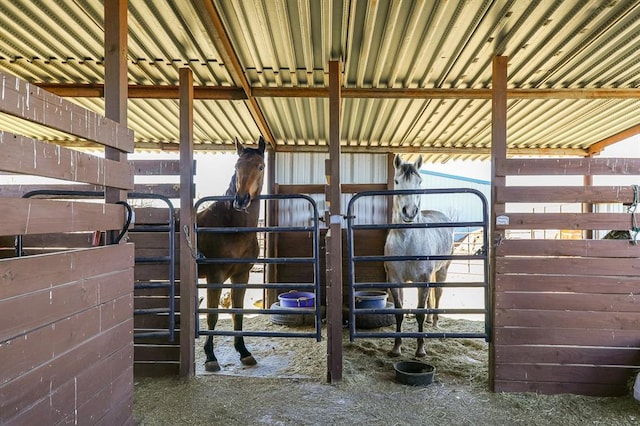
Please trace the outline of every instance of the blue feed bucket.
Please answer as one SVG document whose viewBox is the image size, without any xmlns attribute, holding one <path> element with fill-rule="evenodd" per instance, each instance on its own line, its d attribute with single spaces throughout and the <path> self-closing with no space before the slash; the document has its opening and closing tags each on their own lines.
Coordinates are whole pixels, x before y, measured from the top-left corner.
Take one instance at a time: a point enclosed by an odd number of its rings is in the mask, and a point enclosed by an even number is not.
<svg viewBox="0 0 640 426">
<path fill-rule="evenodd" d="M 387 297 L 387 293 L 383 291 L 357 291 L 354 293 L 355 301 L 355 309 L 380 309 L 386 307 Z"/>
<path fill-rule="evenodd" d="M 286 293 L 280 294 L 278 297 L 280 303 L 280 307 L 313 307 L 315 300 L 315 294 L 311 292 L 290 291 Z"/>
</svg>

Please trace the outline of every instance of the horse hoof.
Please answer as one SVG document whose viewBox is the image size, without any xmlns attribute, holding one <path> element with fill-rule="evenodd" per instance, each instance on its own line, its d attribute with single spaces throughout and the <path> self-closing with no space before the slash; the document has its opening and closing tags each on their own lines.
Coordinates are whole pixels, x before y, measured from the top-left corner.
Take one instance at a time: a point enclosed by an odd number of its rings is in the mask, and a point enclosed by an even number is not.
<svg viewBox="0 0 640 426">
<path fill-rule="evenodd" d="M 217 372 L 221 370 L 221 368 L 218 362 L 218 361 L 213 360 L 215 361 L 211 361 L 205 362 L 205 370 L 208 372 Z"/>
<path fill-rule="evenodd" d="M 424 358 L 426 356 L 426 352 L 425 351 L 419 352 L 418 351 L 415 353 L 415 357 L 418 358 Z"/>
<path fill-rule="evenodd" d="M 240 360 L 242 364 L 248 366 L 252 366 L 257 364 L 257 362 L 253 356 L 251 355 L 248 356 L 240 359 Z"/>
<path fill-rule="evenodd" d="M 401 356 L 401 350 L 397 349 L 394 348 L 394 349 L 388 352 L 388 355 L 391 357 L 397 357 Z"/>
</svg>

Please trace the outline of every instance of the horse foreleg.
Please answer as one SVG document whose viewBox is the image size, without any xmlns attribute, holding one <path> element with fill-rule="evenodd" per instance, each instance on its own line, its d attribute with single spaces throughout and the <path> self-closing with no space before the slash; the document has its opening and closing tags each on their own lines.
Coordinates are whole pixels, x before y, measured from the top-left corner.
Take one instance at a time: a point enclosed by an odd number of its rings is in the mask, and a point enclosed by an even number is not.
<svg viewBox="0 0 640 426">
<path fill-rule="evenodd" d="M 401 288 L 394 288 L 390 289 L 395 309 L 402 309 L 403 299 L 403 293 Z M 397 357 L 401 355 L 402 338 L 396 337 L 394 341 L 394 346 L 389 355 L 393 357 Z M 403 313 L 395 314 L 396 324 L 396 332 L 400 334 L 403 318 Z M 394 281 L 388 281 L 391 282 L 396 282 Z"/>
<path fill-rule="evenodd" d="M 243 365 L 251 366 L 257 364 L 257 362 L 250 352 L 247 349 L 245 345 L 243 336 L 234 336 L 234 347 L 240 355 L 240 360 Z M 246 288 L 242 287 L 243 288 L 235 288 L 231 290 L 232 308 L 242 308 L 244 304 L 244 299 L 246 291 Z M 232 315 L 234 331 L 242 331 L 243 327 L 243 314 L 238 313 Z M 231 281 L 234 283 L 248 283 L 248 272 L 246 278 L 240 278 L 232 277 Z"/>
<path fill-rule="evenodd" d="M 208 335 L 204 346 L 204 350 L 206 355 L 205 370 L 211 372 L 216 372 L 221 370 L 220 366 L 214 353 L 213 339 L 213 335 Z M 207 289 L 207 308 L 212 309 L 217 309 L 222 289 L 218 288 L 216 289 Z M 218 318 L 218 312 L 213 313 L 209 312 L 207 315 L 208 330 L 214 331 Z M 207 282 L 212 283 L 213 281 L 208 279 Z"/>
<path fill-rule="evenodd" d="M 418 300 L 417 309 L 424 309 L 425 305 L 425 301 L 428 305 L 429 292 L 430 293 L 430 288 L 419 287 L 418 290 Z M 424 338 L 420 336 L 417 340 L 417 346 L 415 356 L 419 358 L 426 356 L 426 351 L 424 345 Z M 424 323 L 426 315 L 423 313 L 416 313 L 416 319 L 419 333 L 423 333 L 424 329 Z"/>
</svg>

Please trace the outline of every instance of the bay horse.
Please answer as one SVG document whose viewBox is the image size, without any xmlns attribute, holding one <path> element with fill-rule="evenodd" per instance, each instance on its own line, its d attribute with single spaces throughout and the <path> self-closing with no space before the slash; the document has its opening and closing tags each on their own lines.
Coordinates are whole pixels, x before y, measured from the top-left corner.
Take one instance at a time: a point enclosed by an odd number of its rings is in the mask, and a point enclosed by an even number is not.
<svg viewBox="0 0 640 426">
<path fill-rule="evenodd" d="M 453 228 L 436 227 L 432 228 L 411 228 L 389 229 L 384 249 L 385 256 L 416 256 L 449 255 L 453 253 Z M 385 261 L 384 265 L 387 275 L 387 282 L 393 283 L 445 281 L 451 259 L 447 260 L 413 260 Z M 444 213 L 433 210 L 420 210 L 421 194 L 394 194 L 392 222 L 396 224 L 408 223 L 446 223 L 451 221 Z M 394 190 L 420 189 L 422 181 L 419 171 L 422 164 L 421 155 L 414 163 L 404 162 L 397 154 L 394 159 Z M 418 292 L 418 309 L 424 308 L 426 303 L 429 308 L 438 308 L 443 291 L 441 287 L 431 288 L 419 287 Z M 402 309 L 403 299 L 403 290 L 400 286 L 390 289 L 395 309 Z M 396 337 L 390 356 L 401 356 L 401 337 Z M 424 346 L 424 339 L 420 337 L 417 341 L 416 357 L 424 357 L 426 353 Z M 419 332 L 423 332 L 425 314 L 416 314 Z M 400 332 L 404 314 L 396 314 L 396 331 Z M 434 314 L 432 318 L 434 327 L 438 327 L 438 315 Z"/>
<path fill-rule="evenodd" d="M 246 147 L 236 139 L 236 149 L 238 156 L 235 166 L 235 172 L 224 196 L 234 196 L 233 200 L 218 200 L 197 214 L 197 227 L 257 227 L 260 208 L 259 202 L 252 202 L 260 195 L 263 185 L 265 162 L 265 139 L 260 136 L 257 149 Z M 260 253 L 256 232 L 240 232 L 238 233 L 203 233 L 198 236 L 198 249 L 200 254 L 207 258 L 257 258 Z M 234 284 L 248 283 L 252 263 L 229 263 L 201 264 L 198 272 L 199 278 L 206 278 L 207 283 L 223 283 L 228 279 Z M 213 335 L 208 335 L 203 349 L 206 355 L 205 370 L 211 372 L 220 371 L 220 366 L 213 349 Z M 257 364 L 256 360 L 247 349 L 242 336 L 234 336 L 234 347 L 239 354 L 241 363 L 249 366 Z M 231 304 L 233 308 L 242 308 L 246 289 L 245 287 L 231 288 Z M 207 308 L 218 308 L 222 288 L 207 288 Z M 232 314 L 234 331 L 242 330 L 243 314 Z M 218 319 L 218 313 L 207 313 L 208 330 L 214 330 Z"/>
</svg>

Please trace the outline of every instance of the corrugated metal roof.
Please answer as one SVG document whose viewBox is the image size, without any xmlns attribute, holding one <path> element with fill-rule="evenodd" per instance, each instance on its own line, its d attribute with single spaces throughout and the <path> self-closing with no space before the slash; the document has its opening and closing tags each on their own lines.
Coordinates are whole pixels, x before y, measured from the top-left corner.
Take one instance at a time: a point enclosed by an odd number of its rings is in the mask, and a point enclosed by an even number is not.
<svg viewBox="0 0 640 426">
<path fill-rule="evenodd" d="M 214 0 L 210 3 L 200 0 L 163 1 L 129 0 L 129 50 L 128 77 L 131 87 L 157 88 L 178 85 L 180 67 L 191 67 L 196 88 L 224 87 L 235 90 L 233 99 L 197 99 L 194 103 L 194 136 L 198 149 L 233 149 L 233 139 L 256 140 L 261 129 L 243 97 L 244 93 L 225 58 L 236 58 L 278 150 L 326 151 L 329 122 L 327 93 L 316 90 L 328 87 L 328 62 L 340 58 L 343 72 L 342 142 L 346 150 L 421 152 L 428 155 L 428 161 L 487 158 L 491 141 L 491 103 L 485 90 L 491 87 L 492 61 L 495 54 L 509 56 L 508 89 L 561 89 L 574 91 L 561 96 L 547 94 L 545 99 L 508 98 L 508 145 L 520 153 L 577 154 L 596 143 L 629 129 L 640 128 L 640 2 L 619 0 L 545 1 L 485 0 L 452 1 L 348 0 Z M 57 84 L 101 85 L 104 81 L 103 51 L 104 25 L 103 1 L 94 0 L 3 0 L 0 4 L 0 70 L 57 91 Z M 177 149 L 178 137 L 178 99 L 155 99 L 137 97 L 129 100 L 128 125 L 135 131 L 137 149 Z M 408 96 L 399 89 L 471 89 L 484 95 L 465 96 L 451 93 L 434 98 Z M 29 128 L 0 117 L 0 130 L 15 131 L 42 139 L 59 140 L 66 136 Z M 101 97 L 78 97 L 75 101 L 100 113 L 104 107 Z M 215 39 L 221 33 L 215 23 L 218 18 L 233 50 L 222 52 Z M 603 99 L 578 99 L 605 89 L 611 89 Z M 396 90 L 396 95 L 380 96 L 366 89 Z M 586 89 L 595 89 L 591 94 L 577 92 Z M 285 98 L 280 91 L 292 89 Z M 628 89 L 623 99 L 619 89 Z"/>
</svg>

